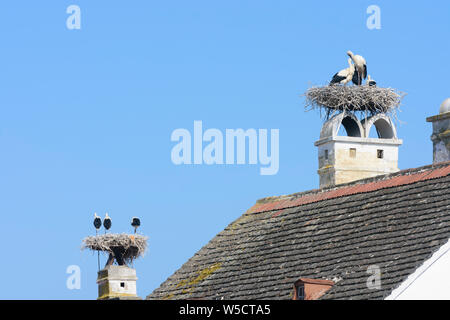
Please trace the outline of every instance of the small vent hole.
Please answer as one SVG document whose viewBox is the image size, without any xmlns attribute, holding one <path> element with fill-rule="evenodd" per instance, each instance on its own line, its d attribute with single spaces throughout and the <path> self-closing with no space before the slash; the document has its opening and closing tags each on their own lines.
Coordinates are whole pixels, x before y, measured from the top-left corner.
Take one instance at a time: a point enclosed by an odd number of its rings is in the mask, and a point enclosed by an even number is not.
<svg viewBox="0 0 450 320">
<path fill-rule="evenodd" d="M 377 158 L 379 159 L 383 159 L 384 157 L 384 151 L 382 150 L 377 150 Z"/>
</svg>

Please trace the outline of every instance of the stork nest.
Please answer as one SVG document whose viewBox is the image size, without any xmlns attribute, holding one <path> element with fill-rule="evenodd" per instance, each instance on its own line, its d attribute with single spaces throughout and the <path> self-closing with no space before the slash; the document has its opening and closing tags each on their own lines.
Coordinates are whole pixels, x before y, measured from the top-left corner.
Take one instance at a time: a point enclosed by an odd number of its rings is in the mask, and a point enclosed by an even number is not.
<svg viewBox="0 0 450 320">
<path fill-rule="evenodd" d="M 304 95 L 306 99 L 305 106 L 306 110 L 317 109 L 325 109 L 328 115 L 337 111 L 354 111 L 368 112 L 372 114 L 393 112 L 399 107 L 403 98 L 406 94 L 395 89 L 391 88 L 384 88 L 366 85 L 356 86 L 329 85 L 321 87 L 312 87 L 308 89 Z"/>
<path fill-rule="evenodd" d="M 145 253 L 147 246 L 147 241 L 148 237 L 142 235 L 116 234 L 103 234 L 105 235 L 89 236 L 82 240 L 82 249 L 89 249 L 93 251 L 100 251 L 109 253 L 114 255 L 118 252 L 122 253 L 122 258 L 126 263 L 130 263 Z"/>
</svg>

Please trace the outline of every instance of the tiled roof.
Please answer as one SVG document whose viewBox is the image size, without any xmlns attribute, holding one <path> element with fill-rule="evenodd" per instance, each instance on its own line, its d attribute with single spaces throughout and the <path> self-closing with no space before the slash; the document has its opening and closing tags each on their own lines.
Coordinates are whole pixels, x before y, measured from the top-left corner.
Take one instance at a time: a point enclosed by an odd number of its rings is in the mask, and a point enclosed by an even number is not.
<svg viewBox="0 0 450 320">
<path fill-rule="evenodd" d="M 262 199 L 215 237 L 151 294 L 146 298 L 155 299 L 292 299 L 293 283 L 300 278 L 326 279 L 335 281 L 333 288 L 324 295 L 322 299 L 384 299 L 441 246 L 450 238 L 450 162 L 447 162 L 363 180 L 327 189 L 316 190 L 285 196 Z M 368 266 L 377 265 L 381 271 L 381 289 L 367 288 Z"/>
</svg>

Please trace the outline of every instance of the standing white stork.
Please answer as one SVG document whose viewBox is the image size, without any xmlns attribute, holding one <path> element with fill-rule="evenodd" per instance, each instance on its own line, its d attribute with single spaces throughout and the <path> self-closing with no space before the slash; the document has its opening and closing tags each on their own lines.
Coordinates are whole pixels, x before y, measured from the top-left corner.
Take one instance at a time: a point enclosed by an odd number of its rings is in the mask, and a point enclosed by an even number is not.
<svg viewBox="0 0 450 320">
<path fill-rule="evenodd" d="M 105 216 L 103 223 L 103 225 L 105 229 L 105 233 L 106 235 L 106 231 L 110 229 L 112 224 L 110 217 L 109 218 L 108 213 L 106 213 Z"/>
<path fill-rule="evenodd" d="M 347 54 L 353 61 L 355 65 L 355 75 L 352 80 L 354 84 L 358 85 L 362 85 L 362 80 L 367 78 L 367 66 L 366 61 L 362 56 L 353 54 L 352 51 L 348 51 Z"/>
<path fill-rule="evenodd" d="M 94 214 L 94 219 L 93 223 L 96 230 L 96 237 L 98 234 L 98 230 L 101 228 L 102 224 L 101 218 L 95 213 Z M 100 270 L 100 265 L 99 250 L 98 253 L 98 270 Z"/>
<path fill-rule="evenodd" d="M 136 235 L 136 231 L 138 227 L 139 227 L 141 223 L 139 218 L 135 217 L 132 218 L 131 226 L 134 227 L 134 232 Z"/>
<path fill-rule="evenodd" d="M 352 64 L 352 60 L 350 57 L 348 60 L 349 67 L 340 71 L 334 75 L 329 85 L 332 85 L 337 83 L 340 84 L 344 84 L 344 85 L 351 81 L 354 75 L 355 71 L 355 66 L 356 65 Z"/>
<path fill-rule="evenodd" d="M 99 229 L 101 228 L 102 224 L 101 218 L 95 213 L 94 214 L 94 219 L 93 223 L 96 230 L 96 236 L 97 234 Z"/>
</svg>

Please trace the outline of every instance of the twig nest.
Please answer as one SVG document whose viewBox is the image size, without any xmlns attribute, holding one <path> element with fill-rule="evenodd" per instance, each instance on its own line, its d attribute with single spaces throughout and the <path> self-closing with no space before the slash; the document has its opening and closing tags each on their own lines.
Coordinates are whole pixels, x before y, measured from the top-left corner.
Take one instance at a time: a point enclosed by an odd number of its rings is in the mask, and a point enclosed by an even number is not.
<svg viewBox="0 0 450 320">
<path fill-rule="evenodd" d="M 347 111 L 368 111 L 373 114 L 380 113 L 386 113 L 392 111 L 400 106 L 402 98 L 406 95 L 404 93 L 392 88 L 384 88 L 366 85 L 354 86 L 330 85 L 332 86 L 315 87 L 309 88 L 304 95 L 306 99 L 305 108 L 309 109 L 322 108 L 330 110 Z"/>
<path fill-rule="evenodd" d="M 144 254 L 146 250 L 148 237 L 143 235 L 115 234 L 103 234 L 105 235 L 89 236 L 82 240 L 82 249 L 89 249 L 95 251 L 101 251 L 109 253 L 117 252 L 117 248 L 121 252 L 123 252 L 123 260 L 127 262 L 127 263 L 131 262 Z"/>
</svg>

